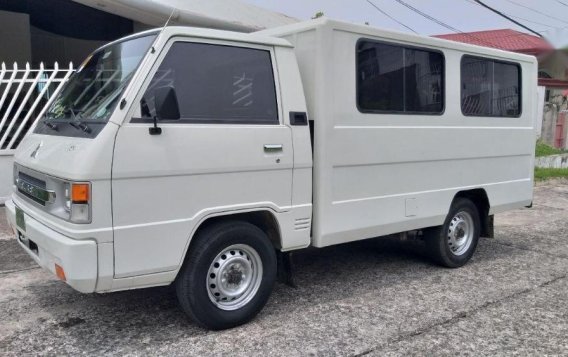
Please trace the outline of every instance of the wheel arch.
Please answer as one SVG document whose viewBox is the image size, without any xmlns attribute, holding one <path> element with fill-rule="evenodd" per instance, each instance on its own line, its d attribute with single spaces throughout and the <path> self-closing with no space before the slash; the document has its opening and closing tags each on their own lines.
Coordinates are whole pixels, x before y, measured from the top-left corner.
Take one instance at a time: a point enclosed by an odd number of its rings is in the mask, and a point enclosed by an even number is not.
<svg viewBox="0 0 568 357">
<path fill-rule="evenodd" d="M 176 273 L 176 280 L 182 268 L 186 263 L 187 258 L 197 235 L 203 230 L 213 225 L 229 221 L 241 221 L 250 223 L 262 230 L 267 235 L 275 250 L 280 251 L 282 246 L 282 239 L 280 225 L 275 213 L 271 209 L 265 208 L 261 208 L 256 210 L 237 211 L 213 214 L 203 217 L 190 234 L 188 243 L 183 254 Z"/>
<path fill-rule="evenodd" d="M 266 233 L 269 239 L 275 248 L 275 249 L 280 250 L 282 246 L 280 225 L 274 213 L 267 209 L 263 209 L 259 210 L 242 212 L 234 212 L 221 215 L 217 215 L 208 217 L 201 222 L 194 231 L 191 238 L 190 244 L 188 249 L 190 249 L 193 238 L 202 230 L 212 225 L 228 221 L 240 221 L 247 222 L 256 226 L 264 232 Z"/>
<path fill-rule="evenodd" d="M 466 198 L 473 202 L 477 209 L 480 217 L 481 229 L 480 236 L 494 238 L 494 231 L 493 216 L 489 214 L 491 205 L 489 198 L 485 189 L 481 188 L 475 188 L 477 189 L 465 190 L 457 192 L 453 199 L 452 204 L 458 198 Z"/>
</svg>

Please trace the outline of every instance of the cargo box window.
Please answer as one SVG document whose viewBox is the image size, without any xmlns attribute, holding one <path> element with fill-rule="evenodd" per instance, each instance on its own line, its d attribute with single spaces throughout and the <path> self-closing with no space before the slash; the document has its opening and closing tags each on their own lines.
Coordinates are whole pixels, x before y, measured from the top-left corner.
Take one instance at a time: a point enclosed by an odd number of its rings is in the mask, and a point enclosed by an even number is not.
<svg viewBox="0 0 568 357">
<path fill-rule="evenodd" d="M 274 124 L 278 123 L 276 95 L 270 51 L 264 50 L 218 45 L 182 42 L 176 42 L 171 47 L 148 87 L 141 102 L 142 120 L 149 120 L 155 115 L 154 92 L 159 87 L 171 87 L 175 89 L 181 118 L 180 122 L 195 123 Z"/>
<path fill-rule="evenodd" d="M 440 52 L 418 48 L 408 47 L 367 40 L 360 40 L 357 45 L 357 105 L 361 112 L 413 114 L 441 114 L 444 109 L 444 55 Z"/>
<path fill-rule="evenodd" d="M 461 102 L 462 114 L 470 116 L 509 117 L 518 117 L 521 112 L 521 102 L 520 67 L 516 64 L 507 63 L 481 58 L 469 56 L 463 56 L 461 63 Z"/>
</svg>

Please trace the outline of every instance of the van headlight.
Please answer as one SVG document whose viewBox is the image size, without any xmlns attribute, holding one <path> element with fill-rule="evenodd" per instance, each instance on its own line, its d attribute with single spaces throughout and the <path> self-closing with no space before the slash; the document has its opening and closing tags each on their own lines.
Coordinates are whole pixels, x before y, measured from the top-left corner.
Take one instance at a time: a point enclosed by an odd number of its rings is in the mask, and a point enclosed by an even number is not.
<svg viewBox="0 0 568 357">
<path fill-rule="evenodd" d="M 65 182 L 64 186 L 65 198 L 65 209 L 69 214 L 69 220 L 74 223 L 90 223 L 91 219 L 90 199 L 91 197 L 91 187 L 90 183 Z"/>
</svg>

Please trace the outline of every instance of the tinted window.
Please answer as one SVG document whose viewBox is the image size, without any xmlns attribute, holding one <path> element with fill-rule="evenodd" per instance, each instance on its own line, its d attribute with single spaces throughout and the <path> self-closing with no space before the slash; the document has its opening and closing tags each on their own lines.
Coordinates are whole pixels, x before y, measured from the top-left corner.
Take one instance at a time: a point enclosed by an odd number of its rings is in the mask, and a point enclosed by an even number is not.
<svg viewBox="0 0 568 357">
<path fill-rule="evenodd" d="M 520 115 L 521 110 L 520 89 L 520 69 L 518 65 L 493 61 L 487 59 L 464 56 L 461 65 L 461 101 L 462 111 L 464 115 L 485 116 L 516 117 Z"/>
<path fill-rule="evenodd" d="M 444 60 L 442 53 L 425 50 L 369 41 L 359 41 L 357 51 L 357 103 L 361 111 L 405 113 L 442 113 L 444 104 L 443 82 Z"/>
<path fill-rule="evenodd" d="M 155 115 L 154 100 L 154 90 L 159 87 L 170 86 L 174 88 L 176 93 L 182 122 L 257 123 L 261 124 L 278 123 L 276 96 L 271 60 L 269 51 L 218 45 L 177 42 L 170 49 L 153 78 L 142 100 L 142 118 L 151 118 Z"/>
</svg>

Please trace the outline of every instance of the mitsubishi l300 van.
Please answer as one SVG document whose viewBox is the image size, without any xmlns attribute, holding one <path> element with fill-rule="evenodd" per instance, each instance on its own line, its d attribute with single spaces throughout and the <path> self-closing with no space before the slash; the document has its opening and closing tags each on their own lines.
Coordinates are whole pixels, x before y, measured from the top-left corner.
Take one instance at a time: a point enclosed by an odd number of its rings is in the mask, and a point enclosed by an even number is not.
<svg viewBox="0 0 568 357">
<path fill-rule="evenodd" d="M 231 327 L 250 321 L 268 301 L 277 273 L 279 257 L 308 246 L 320 247 L 414 230 L 435 262 L 447 267 L 461 267 L 472 257 L 480 236 L 492 236 L 493 214 L 531 204 L 535 137 L 537 63 L 534 57 L 333 21 L 324 18 L 249 34 L 182 27 L 167 27 L 130 36 L 105 45 L 91 54 L 51 102 L 15 154 L 13 195 L 6 203 L 8 219 L 20 244 L 38 264 L 81 293 L 96 293 L 174 284 L 182 308 L 197 324 L 214 330 Z"/>
</svg>

